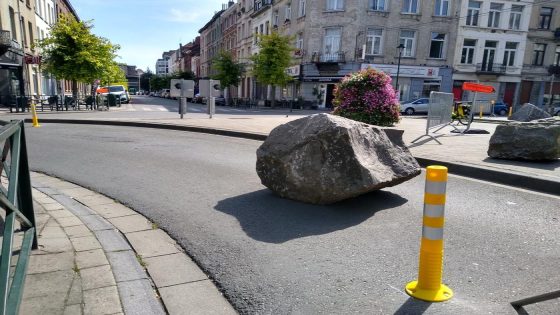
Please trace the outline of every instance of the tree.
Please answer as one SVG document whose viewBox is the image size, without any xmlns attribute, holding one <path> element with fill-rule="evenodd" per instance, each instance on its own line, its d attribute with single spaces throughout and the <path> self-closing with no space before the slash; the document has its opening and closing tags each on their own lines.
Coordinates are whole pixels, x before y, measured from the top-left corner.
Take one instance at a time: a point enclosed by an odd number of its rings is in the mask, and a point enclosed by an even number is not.
<svg viewBox="0 0 560 315">
<path fill-rule="evenodd" d="M 150 82 L 152 77 L 154 76 L 153 72 L 150 72 L 152 71 L 148 69 L 146 73 L 143 73 L 140 77 L 140 89 L 144 90 L 145 91 L 149 91 L 151 90 L 151 86 Z"/>
<path fill-rule="evenodd" d="M 241 77 L 243 73 L 243 65 L 235 61 L 233 55 L 229 52 L 221 51 L 218 55 L 213 61 L 213 66 L 217 73 L 217 74 L 212 77 L 213 79 L 220 80 L 220 85 L 222 89 L 226 89 L 227 93 L 225 101 L 229 103 L 230 94 L 227 89 L 231 86 L 237 87 L 241 81 Z"/>
<path fill-rule="evenodd" d="M 195 79 L 195 75 L 192 71 L 188 70 L 186 71 L 182 71 L 174 73 L 171 76 L 172 79 L 180 79 L 189 80 L 193 80 Z"/>
<path fill-rule="evenodd" d="M 97 79 L 108 82 L 111 81 L 115 82 L 125 77 L 121 70 L 117 71 L 118 65 L 115 61 L 117 51 L 121 47 L 118 45 L 114 45 L 107 39 L 93 35 L 91 32 L 92 25 L 90 21 L 86 22 L 75 20 L 70 14 L 63 14 L 52 27 L 48 37 L 38 42 L 43 58 L 43 66 L 45 71 L 52 74 L 59 79 L 72 81 L 73 97 L 77 98 L 77 82 L 90 83 Z"/>
<path fill-rule="evenodd" d="M 275 97 L 276 85 L 284 86 L 292 79 L 286 72 L 286 68 L 290 66 L 291 58 L 291 52 L 293 49 L 290 43 L 292 37 L 279 35 L 277 32 L 273 32 L 269 35 L 260 35 L 258 45 L 260 49 L 259 53 L 251 57 L 253 64 L 253 72 L 258 82 L 265 84 L 271 85 L 272 99 L 272 106 L 275 106 Z"/>
</svg>

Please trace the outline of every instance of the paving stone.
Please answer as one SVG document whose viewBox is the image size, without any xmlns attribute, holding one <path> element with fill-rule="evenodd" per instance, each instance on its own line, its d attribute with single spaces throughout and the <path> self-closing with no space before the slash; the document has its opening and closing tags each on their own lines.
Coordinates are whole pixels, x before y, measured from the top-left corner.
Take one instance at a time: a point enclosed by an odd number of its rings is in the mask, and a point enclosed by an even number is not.
<svg viewBox="0 0 560 315">
<path fill-rule="evenodd" d="M 71 286 L 75 274 L 73 270 L 70 269 L 61 271 L 35 274 L 31 273 L 26 276 L 23 297 L 24 300 L 34 297 L 49 296 L 60 296 L 64 302 L 64 300 Z M 48 283 L 50 285 L 44 285 Z"/>
<path fill-rule="evenodd" d="M 163 308 L 156 297 L 155 293 L 148 279 L 144 279 L 142 280 L 137 280 L 133 281 L 121 282 L 118 284 L 118 288 L 125 313 L 129 314 L 146 315 L 166 314 Z"/>
<path fill-rule="evenodd" d="M 147 219 L 144 216 L 136 214 L 138 215 L 134 215 L 109 219 L 109 220 L 120 232 L 125 233 L 135 232 L 139 231 L 148 230 L 152 230 L 152 223 Z"/>
<path fill-rule="evenodd" d="M 70 270 L 74 267 L 74 252 L 63 252 L 65 253 L 49 254 L 35 254 L 31 255 L 28 268 L 28 274 L 43 273 L 48 272 Z"/>
<path fill-rule="evenodd" d="M 131 248 L 122 235 L 118 231 L 113 229 L 114 230 L 102 230 L 94 232 L 97 238 L 102 245 L 103 249 L 107 252 L 117 251 L 130 250 Z"/>
<path fill-rule="evenodd" d="M 66 237 L 62 238 L 48 238 L 40 239 L 39 246 L 37 253 L 42 253 L 40 254 L 49 253 L 58 253 L 70 251 L 74 251 L 70 240 Z"/>
<path fill-rule="evenodd" d="M 112 204 L 116 202 L 114 200 L 98 194 L 95 195 L 91 196 L 85 196 L 77 198 L 76 199 L 87 206 L 91 207 L 97 205 Z"/>
<path fill-rule="evenodd" d="M 81 278 L 79 274 L 74 272 L 74 276 L 66 301 L 66 305 L 78 304 L 82 304 L 83 303 L 82 282 Z"/>
<path fill-rule="evenodd" d="M 174 240 L 169 237 L 166 233 L 159 229 L 155 230 L 143 231 L 131 233 L 127 233 L 126 236 L 129 241 L 132 245 L 136 252 L 145 258 L 176 253 L 180 252 Z"/>
<path fill-rule="evenodd" d="M 77 266 L 80 270 L 86 268 L 95 267 L 97 266 L 108 265 L 109 263 L 105 254 L 102 249 L 95 249 L 97 250 L 84 251 L 80 252 L 76 252 L 76 258 L 75 256 Z"/>
<path fill-rule="evenodd" d="M 126 216 L 138 214 L 136 212 L 119 203 L 111 203 L 113 204 L 95 205 L 91 206 L 91 210 L 92 209 L 100 215 L 106 218 L 110 218 Z"/>
<path fill-rule="evenodd" d="M 60 218 L 56 219 L 60 226 L 65 227 L 80 225 L 82 225 L 83 224 L 81 220 L 74 216 L 75 217 L 70 217 Z"/>
<path fill-rule="evenodd" d="M 181 314 L 185 314 L 185 309 L 190 314 L 218 314 L 222 315 L 231 314 L 237 314 L 235 311 L 210 280 L 195 282 L 162 288 L 159 289 L 163 301 L 170 315 Z"/>
<path fill-rule="evenodd" d="M 65 308 L 64 304 L 64 300 L 59 298 L 53 298 L 53 296 L 42 296 L 40 297 L 35 297 L 31 298 L 23 299 L 20 309 L 19 314 L 32 315 L 58 314 L 63 314 Z M 62 293 L 61 296 L 65 296 Z"/>
<path fill-rule="evenodd" d="M 61 193 L 62 193 L 74 198 L 89 196 L 95 195 L 96 193 L 87 189 L 80 187 L 76 188 L 66 189 L 60 189 Z"/>
<path fill-rule="evenodd" d="M 52 221 L 56 223 L 55 224 L 54 226 L 50 226 L 48 225 L 41 230 L 39 235 L 39 239 L 54 238 L 62 238 L 66 237 L 66 234 L 62 228 L 53 220 Z"/>
<path fill-rule="evenodd" d="M 112 268 L 115 279 L 118 282 L 128 281 L 142 279 L 147 279 L 148 277 L 145 271 L 140 264 L 135 254 L 132 250 L 128 250 L 128 251 L 110 252 L 107 253 L 107 257 L 109 261 Z"/>
<path fill-rule="evenodd" d="M 114 227 L 106 220 L 100 216 L 98 215 L 90 215 L 86 216 L 81 216 L 80 219 L 81 219 L 83 223 L 85 223 L 88 228 L 93 231 L 106 230 L 113 229 Z"/>
<path fill-rule="evenodd" d="M 87 290 L 99 288 L 111 286 L 116 284 L 113 274 L 109 265 L 103 265 L 105 266 L 91 267 L 93 268 L 80 269 L 80 274 L 82 281 L 83 290 Z"/>
<path fill-rule="evenodd" d="M 58 203 L 46 203 L 41 205 L 46 209 L 44 210 L 51 211 L 59 210 L 63 209 L 63 206 Z"/>
<path fill-rule="evenodd" d="M 58 210 L 51 211 L 50 210 L 49 215 L 56 219 L 70 217 L 77 217 L 69 211 L 65 209 L 60 209 Z"/>
<path fill-rule="evenodd" d="M 43 205 L 46 204 L 55 204 L 59 203 L 55 200 L 51 198 L 46 195 L 43 194 L 44 197 L 39 196 L 35 196 L 35 194 L 33 194 L 33 199 L 39 203 Z"/>
<path fill-rule="evenodd" d="M 87 237 L 72 238 L 71 241 L 76 251 L 87 251 L 101 248 L 101 246 L 97 239 L 93 236 L 85 236 Z"/>
<path fill-rule="evenodd" d="M 207 277 L 193 261 L 189 257 L 182 253 L 174 254 L 143 259 L 146 263 L 149 274 L 158 288 L 185 283 L 209 279 Z"/>
<path fill-rule="evenodd" d="M 80 304 L 76 304 L 74 305 L 70 305 L 65 307 L 63 315 L 81 315 L 83 314 L 81 305 Z"/>
<path fill-rule="evenodd" d="M 52 197 L 61 204 L 68 210 L 70 211 L 77 216 L 92 215 L 96 213 L 89 208 L 76 200 L 73 199 L 65 195 L 56 195 Z"/>
<path fill-rule="evenodd" d="M 36 188 L 45 194 L 51 197 L 55 196 L 53 195 L 57 195 L 61 194 L 56 189 L 50 188 L 50 183 L 49 185 L 48 183 L 44 185 L 48 187 L 38 187 Z M 54 199 L 56 199 L 55 197 Z"/>
<path fill-rule="evenodd" d="M 59 180 L 57 181 L 52 181 L 54 182 L 50 183 L 50 187 L 53 187 L 59 190 L 64 189 L 69 189 L 80 188 L 82 187 L 77 185 L 66 181 Z"/>
<path fill-rule="evenodd" d="M 86 236 L 93 236 L 92 232 L 84 225 L 81 225 L 77 226 L 65 227 L 64 230 L 69 237 L 72 238 Z"/>
<path fill-rule="evenodd" d="M 107 287 L 84 291 L 84 315 L 91 315 L 112 314 L 122 312 L 122 309 L 119 297 L 119 294 L 116 286 L 110 286 L 112 287 Z"/>
</svg>

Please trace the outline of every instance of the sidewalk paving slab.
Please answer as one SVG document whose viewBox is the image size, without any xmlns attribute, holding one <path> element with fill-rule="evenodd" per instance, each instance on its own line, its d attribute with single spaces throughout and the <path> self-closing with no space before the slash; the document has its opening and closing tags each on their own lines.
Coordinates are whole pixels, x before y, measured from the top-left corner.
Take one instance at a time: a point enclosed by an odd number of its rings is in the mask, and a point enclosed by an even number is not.
<svg viewBox="0 0 560 315">
<path fill-rule="evenodd" d="M 209 279 L 166 233 L 159 229 L 143 216 L 109 198 L 51 177 L 32 172 L 39 243 L 39 249 L 32 252 L 21 309 L 22 314 L 184 314 L 187 309 L 189 314 L 236 314 L 232 307 Z M 191 290 L 189 299 L 200 304 L 178 309 L 182 302 L 174 299 L 185 298 L 184 292 L 172 292 L 183 289 L 181 285 L 202 281 L 207 282 L 205 290 Z M 159 290 L 163 288 L 167 289 L 164 297 Z M 15 240 L 21 239 L 21 235 L 16 235 Z"/>
</svg>

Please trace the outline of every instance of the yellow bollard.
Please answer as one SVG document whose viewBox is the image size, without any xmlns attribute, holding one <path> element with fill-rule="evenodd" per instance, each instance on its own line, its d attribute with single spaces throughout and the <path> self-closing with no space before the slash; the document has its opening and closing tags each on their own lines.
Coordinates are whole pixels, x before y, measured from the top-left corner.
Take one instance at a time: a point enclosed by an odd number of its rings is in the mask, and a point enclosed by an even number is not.
<svg viewBox="0 0 560 315">
<path fill-rule="evenodd" d="M 513 106 L 510 106 L 508 116 L 509 117 L 513 116 L 512 115 Z"/>
<path fill-rule="evenodd" d="M 483 105 L 480 105 L 480 109 L 479 118 L 482 119 L 483 117 Z"/>
<path fill-rule="evenodd" d="M 418 299 L 430 302 L 441 302 L 450 299 L 453 295 L 453 291 L 445 285 L 441 283 L 442 279 L 443 263 L 443 244 L 444 210 L 445 206 L 447 177 L 447 168 L 443 166 L 429 166 L 426 171 L 426 178 L 422 235 L 420 250 L 418 279 L 407 284 L 406 289 L 407 294 Z"/>
<path fill-rule="evenodd" d="M 31 105 L 32 115 L 32 126 L 35 127 L 40 127 L 36 110 L 36 105 L 32 103 Z"/>
</svg>

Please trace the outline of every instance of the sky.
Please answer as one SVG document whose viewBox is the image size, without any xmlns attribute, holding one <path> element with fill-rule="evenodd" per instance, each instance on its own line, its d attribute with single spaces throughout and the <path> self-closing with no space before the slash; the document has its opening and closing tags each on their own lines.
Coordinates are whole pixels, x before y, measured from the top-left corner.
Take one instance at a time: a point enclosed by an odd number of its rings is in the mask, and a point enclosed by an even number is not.
<svg viewBox="0 0 560 315">
<path fill-rule="evenodd" d="M 145 71 L 148 68 L 155 73 L 155 64 L 163 52 L 179 48 L 179 43 L 186 44 L 194 39 L 198 34 L 198 30 L 203 27 L 227 0 L 69 0 L 83 22 L 91 20 L 94 27 L 92 31 L 95 35 L 107 38 L 114 44 L 119 44 L 121 48 L 118 53 L 119 57 L 116 61 L 132 65 Z"/>
</svg>

